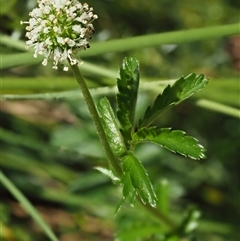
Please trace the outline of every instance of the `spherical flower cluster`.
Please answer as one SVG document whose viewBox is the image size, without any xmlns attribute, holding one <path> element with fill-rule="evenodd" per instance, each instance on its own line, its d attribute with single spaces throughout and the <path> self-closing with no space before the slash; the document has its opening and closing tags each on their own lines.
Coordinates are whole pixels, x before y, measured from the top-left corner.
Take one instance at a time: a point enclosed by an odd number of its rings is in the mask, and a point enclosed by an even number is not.
<svg viewBox="0 0 240 241">
<path fill-rule="evenodd" d="M 64 63 L 65 60 L 69 60 L 72 65 L 76 65 L 77 61 L 73 56 L 76 52 L 90 47 L 89 42 L 94 32 L 94 28 L 92 22 L 97 19 L 97 15 L 93 14 L 93 8 L 89 8 L 87 3 L 82 4 L 75 0 L 38 0 L 38 6 L 29 14 L 31 18 L 26 22 L 21 21 L 21 24 L 29 24 L 26 28 L 27 32 L 25 36 L 29 39 L 26 43 L 26 48 L 33 47 L 35 51 L 34 56 L 36 58 L 38 54 L 44 56 L 43 65 L 46 66 L 50 57 L 54 59 L 53 68 L 57 69 L 58 63 Z M 62 69 L 69 70 L 66 66 Z"/>
</svg>

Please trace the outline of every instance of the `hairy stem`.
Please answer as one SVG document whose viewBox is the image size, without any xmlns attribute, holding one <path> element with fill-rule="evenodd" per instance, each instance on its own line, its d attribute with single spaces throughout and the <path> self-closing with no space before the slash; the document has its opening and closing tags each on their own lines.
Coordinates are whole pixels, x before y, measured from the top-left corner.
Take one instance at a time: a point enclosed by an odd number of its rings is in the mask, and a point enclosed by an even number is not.
<svg viewBox="0 0 240 241">
<path fill-rule="evenodd" d="M 81 89 L 83 96 L 88 108 L 91 115 L 94 123 L 96 127 L 97 132 L 103 147 L 106 155 L 110 163 L 115 171 L 118 175 L 119 176 L 121 176 L 122 172 L 121 168 L 118 162 L 118 161 L 113 153 L 108 141 L 98 113 L 94 102 L 89 90 L 83 77 L 80 70 L 77 65 L 72 65 L 69 63 L 74 74 Z"/>
</svg>

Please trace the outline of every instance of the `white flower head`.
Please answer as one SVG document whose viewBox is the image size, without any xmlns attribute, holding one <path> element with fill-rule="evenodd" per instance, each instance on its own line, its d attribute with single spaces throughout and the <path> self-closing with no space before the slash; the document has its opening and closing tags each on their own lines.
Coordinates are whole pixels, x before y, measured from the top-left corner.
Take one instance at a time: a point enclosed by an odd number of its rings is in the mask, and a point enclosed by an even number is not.
<svg viewBox="0 0 240 241">
<path fill-rule="evenodd" d="M 76 0 L 38 0 L 38 6 L 29 13 L 30 19 L 25 22 L 21 21 L 21 24 L 29 24 L 26 28 L 27 32 L 25 36 L 29 39 L 26 43 L 26 48 L 33 47 L 35 51 L 33 56 L 42 55 L 45 57 L 42 63 L 46 67 L 49 58 L 53 58 L 53 68 L 57 69 L 58 62 L 63 64 L 68 59 L 72 65 L 76 65 L 77 61 L 73 56 L 77 51 L 84 50 L 90 47 L 89 42 L 94 32 L 94 28 L 92 24 L 93 21 L 98 18 L 97 15 L 93 14 L 93 8 L 89 8 L 87 3 L 82 4 Z M 64 70 L 68 69 L 65 65 Z"/>
</svg>

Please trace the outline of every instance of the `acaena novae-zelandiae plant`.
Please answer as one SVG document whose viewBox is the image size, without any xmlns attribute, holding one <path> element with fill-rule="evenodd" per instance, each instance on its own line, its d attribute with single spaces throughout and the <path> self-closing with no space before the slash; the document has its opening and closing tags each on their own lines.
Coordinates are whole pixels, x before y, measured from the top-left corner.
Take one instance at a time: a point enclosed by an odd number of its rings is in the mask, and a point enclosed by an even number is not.
<svg viewBox="0 0 240 241">
<path fill-rule="evenodd" d="M 117 80 L 118 92 L 116 95 L 117 106 L 116 115 L 107 98 L 102 98 L 96 106 L 78 66 L 77 53 L 90 47 L 89 42 L 94 31 L 92 22 L 98 18 L 91 8 L 86 3 L 82 4 L 76 0 L 69 1 L 65 0 L 38 0 L 38 6 L 31 12 L 29 21 L 21 22 L 28 25 L 26 36 L 29 40 L 26 42 L 27 48 L 34 47 L 34 57 L 40 55 L 44 55 L 43 66 L 47 65 L 49 59 L 53 59 L 53 68 L 57 70 L 59 63 L 62 64 L 64 70 L 68 70 L 67 63 L 72 70 L 77 80 L 88 108 L 93 120 L 102 145 L 109 162 L 109 168 L 97 167 L 95 168 L 111 178 L 115 184 L 122 185 L 122 200 L 116 210 L 116 213 L 127 199 L 133 207 L 136 199 L 159 218 L 171 226 L 173 226 L 172 220 L 160 213 L 156 208 L 157 198 L 153 186 L 144 167 L 135 155 L 134 150 L 137 145 L 142 142 L 151 142 L 159 145 L 171 151 L 193 159 L 198 160 L 205 157 L 205 149 L 200 145 L 196 139 L 179 130 L 173 130 L 170 128 L 159 128 L 151 125 L 155 119 L 167 109 L 174 106 L 205 87 L 208 81 L 203 75 L 189 74 L 188 76 L 179 78 L 172 86 L 168 85 L 161 94 L 159 94 L 152 105 L 148 107 L 139 121 L 135 121 L 135 115 L 139 86 L 139 65 L 138 60 L 134 57 L 126 57 L 120 69 L 120 76 Z"/>
</svg>

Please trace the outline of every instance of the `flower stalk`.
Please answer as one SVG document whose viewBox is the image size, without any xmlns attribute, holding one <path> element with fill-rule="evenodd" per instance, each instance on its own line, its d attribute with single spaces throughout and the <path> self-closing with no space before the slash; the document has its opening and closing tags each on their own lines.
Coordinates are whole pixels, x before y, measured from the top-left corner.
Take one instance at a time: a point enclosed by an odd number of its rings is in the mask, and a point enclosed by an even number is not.
<svg viewBox="0 0 240 241">
<path fill-rule="evenodd" d="M 111 165 L 118 176 L 121 177 L 122 173 L 122 170 L 114 154 L 113 153 L 108 141 L 105 131 L 103 127 L 98 113 L 95 104 L 88 88 L 79 68 L 77 65 L 71 65 L 70 63 L 71 68 L 78 83 L 82 92 L 83 96 L 88 108 L 95 125 L 98 134 L 103 147 L 107 157 Z M 70 59 L 69 62 L 71 61 Z"/>
</svg>

